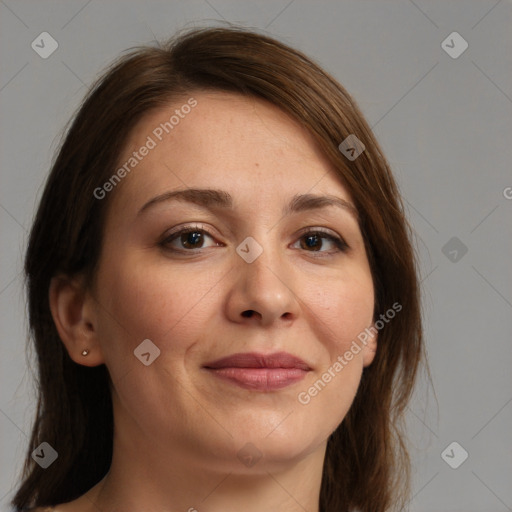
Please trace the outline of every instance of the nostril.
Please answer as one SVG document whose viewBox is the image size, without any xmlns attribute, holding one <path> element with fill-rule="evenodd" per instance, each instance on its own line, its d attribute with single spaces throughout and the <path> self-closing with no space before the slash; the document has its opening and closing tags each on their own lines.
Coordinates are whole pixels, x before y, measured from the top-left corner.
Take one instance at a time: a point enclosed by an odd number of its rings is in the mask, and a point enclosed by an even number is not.
<svg viewBox="0 0 512 512">
<path fill-rule="evenodd" d="M 247 310 L 242 313 L 242 316 L 247 317 L 249 318 L 253 316 L 254 311 L 252 310 Z"/>
</svg>

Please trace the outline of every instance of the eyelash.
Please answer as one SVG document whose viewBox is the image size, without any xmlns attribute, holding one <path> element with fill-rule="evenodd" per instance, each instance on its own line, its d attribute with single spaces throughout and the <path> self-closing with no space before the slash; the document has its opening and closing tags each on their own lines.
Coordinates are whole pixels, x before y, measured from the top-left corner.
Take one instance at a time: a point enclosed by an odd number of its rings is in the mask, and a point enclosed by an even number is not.
<svg viewBox="0 0 512 512">
<path fill-rule="evenodd" d="M 311 229 L 309 228 L 304 228 L 301 232 L 298 240 L 307 236 L 312 236 L 317 235 L 322 239 L 326 239 L 332 241 L 337 248 L 332 251 L 305 251 L 315 253 L 316 257 L 320 257 L 333 255 L 333 253 L 346 252 L 349 248 L 348 244 L 340 237 L 334 235 L 320 228 Z M 188 226 L 185 226 L 178 230 L 167 235 L 159 244 L 161 246 L 167 250 L 177 253 L 192 253 L 192 255 L 203 248 L 191 249 L 178 249 L 169 247 L 169 244 L 184 234 L 198 232 L 207 235 L 213 239 L 215 237 L 201 225 L 192 225 Z"/>
</svg>

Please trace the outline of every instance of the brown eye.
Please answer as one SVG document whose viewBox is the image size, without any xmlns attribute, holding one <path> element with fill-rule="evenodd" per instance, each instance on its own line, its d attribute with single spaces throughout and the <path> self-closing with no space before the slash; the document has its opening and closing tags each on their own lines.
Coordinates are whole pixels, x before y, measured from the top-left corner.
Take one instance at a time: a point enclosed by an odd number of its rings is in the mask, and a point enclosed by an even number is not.
<svg viewBox="0 0 512 512">
<path fill-rule="evenodd" d="M 311 249 L 315 251 L 319 251 L 322 246 L 322 237 L 317 236 L 319 235 L 313 234 L 315 235 L 308 235 L 304 237 L 301 238 L 301 248 L 306 249 Z"/>
<path fill-rule="evenodd" d="M 215 242 L 212 236 L 203 229 L 192 227 L 186 227 L 168 236 L 162 241 L 160 245 L 172 251 L 191 252 L 195 249 L 200 249 L 220 245 Z M 206 245 L 207 239 L 211 239 L 213 243 Z"/>
<path fill-rule="evenodd" d="M 311 231 L 301 236 L 299 240 L 300 244 L 300 248 L 309 252 L 317 252 L 324 253 L 345 251 L 348 249 L 348 245 L 340 238 L 332 234 L 321 231 Z M 327 242 L 327 249 L 325 249 L 325 245 Z"/>
<path fill-rule="evenodd" d="M 197 248 L 202 247 L 204 242 L 204 238 L 202 233 L 198 231 L 191 231 L 186 233 L 182 233 L 180 236 L 180 241 L 185 248 Z"/>
</svg>

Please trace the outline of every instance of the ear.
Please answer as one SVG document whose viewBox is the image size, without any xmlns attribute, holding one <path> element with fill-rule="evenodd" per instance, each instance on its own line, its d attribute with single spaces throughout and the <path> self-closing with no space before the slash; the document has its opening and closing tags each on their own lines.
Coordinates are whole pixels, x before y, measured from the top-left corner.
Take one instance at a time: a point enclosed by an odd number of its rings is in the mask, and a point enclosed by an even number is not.
<svg viewBox="0 0 512 512">
<path fill-rule="evenodd" d="M 80 278 L 71 278 L 64 276 L 56 276 L 51 279 L 49 290 L 49 303 L 53 319 L 60 337 L 66 348 L 71 359 L 78 364 L 91 367 L 101 365 L 104 360 L 97 334 L 97 310 L 95 301 L 84 285 L 84 280 Z M 86 356 L 82 355 L 83 350 L 89 350 Z"/>
<path fill-rule="evenodd" d="M 377 330 L 374 324 L 367 330 L 371 333 L 370 334 L 363 345 L 363 367 L 369 366 L 374 360 L 377 348 L 377 341 L 378 335 Z"/>
</svg>

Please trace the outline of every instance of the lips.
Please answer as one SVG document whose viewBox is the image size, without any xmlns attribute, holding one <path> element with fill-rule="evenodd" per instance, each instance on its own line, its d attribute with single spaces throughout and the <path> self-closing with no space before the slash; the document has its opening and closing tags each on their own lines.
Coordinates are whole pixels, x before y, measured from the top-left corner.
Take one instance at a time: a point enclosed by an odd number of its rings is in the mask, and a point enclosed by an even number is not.
<svg viewBox="0 0 512 512">
<path fill-rule="evenodd" d="M 211 371 L 213 375 L 247 389 L 263 391 L 270 391 L 284 388 L 303 379 L 311 369 L 302 359 L 285 352 L 280 352 L 268 355 L 256 353 L 237 353 L 205 364 L 204 368 Z"/>
</svg>

